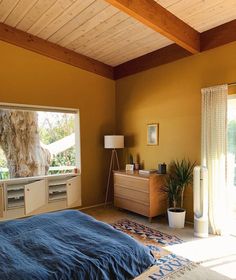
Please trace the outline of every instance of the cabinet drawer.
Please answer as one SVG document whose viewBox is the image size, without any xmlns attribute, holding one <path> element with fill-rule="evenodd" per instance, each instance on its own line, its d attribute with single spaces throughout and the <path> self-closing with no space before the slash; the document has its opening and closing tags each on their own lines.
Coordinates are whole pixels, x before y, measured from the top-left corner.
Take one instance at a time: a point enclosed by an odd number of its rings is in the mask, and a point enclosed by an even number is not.
<svg viewBox="0 0 236 280">
<path fill-rule="evenodd" d="M 114 201 L 115 208 L 116 207 L 126 209 L 142 215 L 149 217 L 149 211 L 150 213 L 149 207 L 148 205 L 127 199 L 118 197 L 115 196 Z"/>
<path fill-rule="evenodd" d="M 124 198 L 139 202 L 144 203 L 150 204 L 150 199 L 149 192 L 139 191 L 139 188 L 134 187 L 136 188 L 131 187 L 116 185 L 115 183 L 114 188 L 114 195 L 118 197 Z"/>
<path fill-rule="evenodd" d="M 149 192 L 149 179 L 147 178 L 136 178 L 132 176 L 128 176 L 116 175 L 114 177 L 114 184 L 117 185 L 129 187 L 135 189 L 133 190 L 137 189 L 140 191 Z"/>
</svg>

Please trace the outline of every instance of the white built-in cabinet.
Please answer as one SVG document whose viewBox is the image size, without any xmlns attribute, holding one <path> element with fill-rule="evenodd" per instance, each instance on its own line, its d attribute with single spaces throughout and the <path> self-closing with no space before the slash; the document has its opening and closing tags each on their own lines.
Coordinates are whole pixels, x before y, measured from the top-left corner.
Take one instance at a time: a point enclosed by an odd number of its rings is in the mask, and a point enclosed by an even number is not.
<svg viewBox="0 0 236 280">
<path fill-rule="evenodd" d="M 0 220 L 4 220 L 18 218 L 31 215 L 36 214 L 81 206 L 81 176 L 76 174 L 64 174 L 60 175 L 54 175 L 25 178 L 19 178 L 7 180 L 0 180 Z"/>
</svg>

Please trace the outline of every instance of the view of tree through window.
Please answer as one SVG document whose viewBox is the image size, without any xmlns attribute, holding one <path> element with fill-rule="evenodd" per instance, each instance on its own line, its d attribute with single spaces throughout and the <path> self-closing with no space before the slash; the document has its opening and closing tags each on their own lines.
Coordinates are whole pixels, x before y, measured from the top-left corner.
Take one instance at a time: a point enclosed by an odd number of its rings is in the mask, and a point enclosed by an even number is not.
<svg viewBox="0 0 236 280">
<path fill-rule="evenodd" d="M 76 165 L 75 134 L 75 123 L 76 119 L 74 113 L 47 112 L 43 111 L 31 111 L 11 109 L 0 109 L 0 179 L 4 179 L 22 177 L 27 177 L 72 172 Z"/>
</svg>

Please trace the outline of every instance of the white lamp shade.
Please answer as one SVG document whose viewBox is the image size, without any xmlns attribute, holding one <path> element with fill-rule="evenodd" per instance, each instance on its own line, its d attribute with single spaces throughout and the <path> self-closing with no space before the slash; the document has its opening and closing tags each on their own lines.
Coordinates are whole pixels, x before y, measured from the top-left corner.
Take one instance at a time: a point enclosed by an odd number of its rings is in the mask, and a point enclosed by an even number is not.
<svg viewBox="0 0 236 280">
<path fill-rule="evenodd" d="M 109 149 L 117 149 L 124 148 L 124 136 L 120 135 L 105 135 L 104 138 L 104 148 Z"/>
</svg>

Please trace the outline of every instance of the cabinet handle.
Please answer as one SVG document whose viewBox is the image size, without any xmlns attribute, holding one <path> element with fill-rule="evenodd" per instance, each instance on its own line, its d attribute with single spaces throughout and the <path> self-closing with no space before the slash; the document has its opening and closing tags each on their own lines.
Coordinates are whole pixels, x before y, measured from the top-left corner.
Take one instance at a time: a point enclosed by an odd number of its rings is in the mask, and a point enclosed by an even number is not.
<svg viewBox="0 0 236 280">
<path fill-rule="evenodd" d="M 31 191 L 28 189 L 27 187 L 27 191 Z"/>
<path fill-rule="evenodd" d="M 71 183 L 68 183 L 68 186 L 71 186 Z"/>
</svg>

